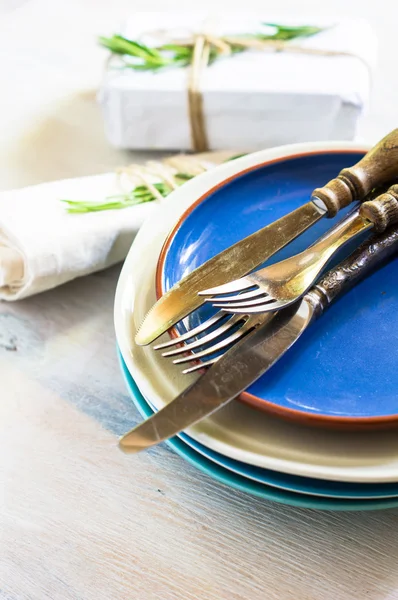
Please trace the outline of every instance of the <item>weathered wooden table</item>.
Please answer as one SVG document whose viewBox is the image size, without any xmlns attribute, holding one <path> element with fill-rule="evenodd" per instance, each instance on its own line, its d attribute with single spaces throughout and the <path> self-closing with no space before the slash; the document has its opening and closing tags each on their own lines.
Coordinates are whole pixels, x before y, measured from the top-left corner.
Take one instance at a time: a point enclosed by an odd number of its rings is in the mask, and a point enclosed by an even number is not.
<svg viewBox="0 0 398 600">
<path fill-rule="evenodd" d="M 377 513 L 327 513 L 283 507 L 229 489 L 203 475 L 163 446 L 137 456 L 125 456 L 117 448 L 117 438 L 140 418 L 125 389 L 117 362 L 112 312 L 114 293 L 120 266 L 21 302 L 0 305 L 0 600 L 198 600 L 398 600 L 398 509 Z M 104 1 L 58 3 L 39 1 L 7 0 L 6 5 L 17 7 L 0 21 L 1 78 L 8 78 L 11 95 L 0 95 L 0 184 L 2 189 L 63 177 L 102 172 L 130 158 L 109 148 L 104 140 L 94 92 L 103 56 L 91 52 L 93 32 L 109 30 L 109 9 Z M 377 139 L 394 126 L 387 119 L 372 138 Z M 74 28 L 73 49 L 68 42 L 71 23 Z M 111 14 L 118 19 L 116 5 L 114 1 Z"/>
<path fill-rule="evenodd" d="M 0 305 L 0 379 L 1 383 L 0 468 L 2 487 L 0 514 L 0 600 L 79 600 L 148 599 L 177 600 L 262 599 L 398 599 L 398 509 L 377 513 L 337 514 L 296 509 L 262 501 L 218 484 L 183 461 L 164 446 L 136 456 L 126 456 L 117 448 L 117 437 L 140 418 L 125 389 L 117 362 L 112 316 L 113 297 L 119 269 L 114 268 L 17 303 Z"/>
</svg>

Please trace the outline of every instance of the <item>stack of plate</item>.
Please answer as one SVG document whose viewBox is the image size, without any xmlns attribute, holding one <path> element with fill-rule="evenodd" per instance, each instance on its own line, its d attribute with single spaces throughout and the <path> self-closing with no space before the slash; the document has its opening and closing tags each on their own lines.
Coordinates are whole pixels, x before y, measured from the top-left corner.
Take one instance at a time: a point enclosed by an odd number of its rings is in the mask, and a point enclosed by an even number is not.
<svg viewBox="0 0 398 600">
<path fill-rule="evenodd" d="M 253 385 L 238 399 L 168 442 L 180 455 L 213 477 L 231 486 L 268 499 L 303 507 L 352 510 L 398 507 L 398 318 L 398 261 L 392 261 L 369 277 L 337 302 L 268 373 Z M 308 201 L 313 189 L 323 185 L 345 167 L 355 164 L 367 150 L 350 143 L 328 143 L 292 145 L 258 152 L 224 164 L 193 179 L 171 194 L 135 239 L 120 276 L 115 301 L 115 324 L 122 369 L 134 402 L 145 417 L 160 409 L 197 378 L 199 374 L 183 375 L 180 368 L 148 346 L 140 348 L 134 344 L 135 332 L 158 296 L 203 262 L 230 245 Z M 275 261 L 302 250 L 333 224 L 334 220 L 323 220 L 274 257 Z M 201 308 L 179 325 L 180 332 L 197 324 L 208 316 L 208 309 Z"/>
</svg>

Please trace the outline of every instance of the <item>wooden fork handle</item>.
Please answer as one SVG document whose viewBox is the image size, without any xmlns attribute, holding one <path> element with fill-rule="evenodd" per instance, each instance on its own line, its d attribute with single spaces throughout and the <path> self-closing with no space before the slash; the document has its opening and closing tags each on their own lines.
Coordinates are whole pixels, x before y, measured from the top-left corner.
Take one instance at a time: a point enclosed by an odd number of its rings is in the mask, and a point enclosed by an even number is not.
<svg viewBox="0 0 398 600">
<path fill-rule="evenodd" d="M 372 201 L 368 201 L 363 203 L 360 208 L 360 215 L 364 218 L 374 223 L 375 230 L 378 232 L 382 232 L 392 225 L 398 222 L 398 185 L 393 185 L 388 189 L 386 193 L 382 194 Z"/>
<path fill-rule="evenodd" d="M 373 189 L 398 177 L 398 128 L 387 135 L 362 158 L 356 165 L 342 170 L 336 178 L 332 180 L 323 187 L 315 189 L 311 199 L 316 202 L 320 200 L 326 207 L 329 217 L 334 217 L 339 210 L 347 206 L 352 202 L 363 200 Z"/>
<path fill-rule="evenodd" d="M 330 304 L 338 297 L 342 295 L 367 276 L 379 266 L 390 258 L 398 253 L 398 226 L 397 224 L 387 229 L 382 235 L 375 234 L 368 239 L 355 251 L 351 255 L 338 265 L 332 269 L 306 294 L 306 298 L 310 301 L 314 309 L 314 316 L 319 317 Z M 395 282 L 391 282 L 392 287 Z"/>
<path fill-rule="evenodd" d="M 366 241 L 346 259 L 335 268 L 330 270 L 309 292 L 318 316 L 338 295 L 342 294 L 367 275 L 385 259 L 398 252 L 398 185 L 392 185 L 387 191 L 374 199 L 363 203 L 359 210 L 360 216 L 373 223 L 376 234 Z"/>
</svg>

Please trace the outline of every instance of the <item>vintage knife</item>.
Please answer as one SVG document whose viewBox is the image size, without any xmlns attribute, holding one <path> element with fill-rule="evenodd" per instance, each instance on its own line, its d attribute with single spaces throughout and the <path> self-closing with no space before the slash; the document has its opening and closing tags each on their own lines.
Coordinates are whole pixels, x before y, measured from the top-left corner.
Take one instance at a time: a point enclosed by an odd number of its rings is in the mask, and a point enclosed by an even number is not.
<svg viewBox="0 0 398 600">
<path fill-rule="evenodd" d="M 339 210 L 347 206 L 353 201 L 362 200 L 375 188 L 390 181 L 397 176 L 398 150 L 398 129 L 395 129 L 383 139 L 354 166 L 342 170 L 337 177 L 322 188 L 315 189 L 309 202 L 299 208 L 249 236 L 210 259 L 190 273 L 159 299 L 146 316 L 135 337 L 135 342 L 139 345 L 148 345 L 191 312 L 203 304 L 204 298 L 197 295 L 199 290 L 212 288 L 247 275 L 325 216 L 334 217 Z"/>
<path fill-rule="evenodd" d="M 366 241 L 350 256 L 335 268 L 331 270 L 298 302 L 275 314 L 265 313 L 259 315 L 258 326 L 242 340 L 224 354 L 195 382 L 161 410 L 126 434 L 120 440 L 120 447 L 126 452 L 138 452 L 169 438 L 211 414 L 239 395 L 244 390 L 267 371 L 297 341 L 313 320 L 320 316 L 335 298 L 345 292 L 377 266 L 398 252 L 398 226 L 394 226 L 379 236 L 374 236 Z"/>
</svg>

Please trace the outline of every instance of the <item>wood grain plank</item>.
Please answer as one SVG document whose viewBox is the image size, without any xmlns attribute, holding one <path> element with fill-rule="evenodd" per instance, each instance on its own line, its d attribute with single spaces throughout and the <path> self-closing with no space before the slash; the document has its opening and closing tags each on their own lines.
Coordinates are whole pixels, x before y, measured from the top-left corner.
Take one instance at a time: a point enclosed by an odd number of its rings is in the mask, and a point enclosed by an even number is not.
<svg viewBox="0 0 398 600">
<path fill-rule="evenodd" d="M 202 474 L 163 446 L 137 456 L 126 456 L 117 449 L 117 435 L 140 418 L 125 391 L 117 363 L 112 318 L 113 292 L 119 269 L 113 268 L 19 303 L 0 305 L 0 330 L 3 341 L 13 337 L 17 351 L 0 347 L 0 379 L 2 383 L 2 401 L 0 405 L 0 474 L 3 484 L 0 511 L 1 550 L 0 569 L 0 599 L 105 600 L 130 597 L 150 600 L 223 599 L 351 600 L 398 598 L 398 510 L 375 513 L 333 513 L 296 509 L 266 502 L 232 490 Z"/>
</svg>

